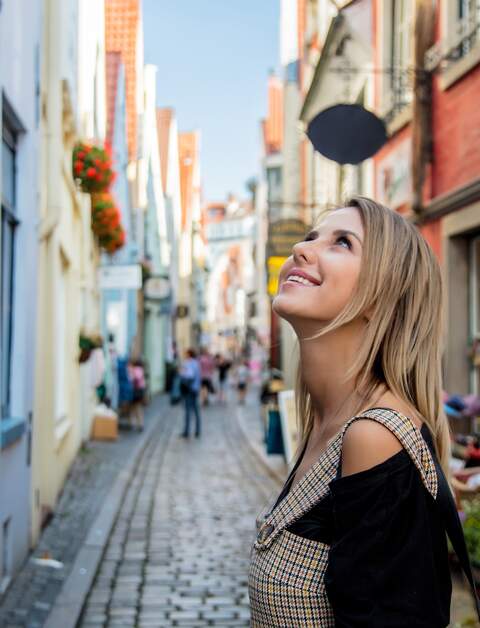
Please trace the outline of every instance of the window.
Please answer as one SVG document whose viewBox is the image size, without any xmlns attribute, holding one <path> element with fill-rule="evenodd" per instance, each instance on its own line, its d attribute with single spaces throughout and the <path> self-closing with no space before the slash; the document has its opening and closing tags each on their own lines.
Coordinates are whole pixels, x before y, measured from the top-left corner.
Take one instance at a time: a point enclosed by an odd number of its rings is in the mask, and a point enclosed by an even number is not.
<svg viewBox="0 0 480 628">
<path fill-rule="evenodd" d="M 406 106 L 412 101 L 412 74 L 411 70 L 413 63 L 413 0 L 388 0 L 383 4 L 384 12 L 384 50 L 383 61 L 385 72 L 384 95 L 387 123 Z"/>
<path fill-rule="evenodd" d="M 14 125 L 10 124 L 8 114 L 4 109 L 3 116 L 1 159 L 2 164 L 1 209 L 1 279 L 0 302 L 0 329 L 1 383 L 0 390 L 1 418 L 6 418 L 10 413 L 10 395 L 13 323 L 14 281 L 15 246 L 16 231 L 19 224 L 16 209 L 16 157 L 17 133 Z"/>
<path fill-rule="evenodd" d="M 454 37 L 459 42 L 452 52 L 455 57 L 460 58 L 468 54 L 476 43 L 479 41 L 480 21 L 480 2 L 477 0 L 457 0 L 456 31 Z"/>
</svg>

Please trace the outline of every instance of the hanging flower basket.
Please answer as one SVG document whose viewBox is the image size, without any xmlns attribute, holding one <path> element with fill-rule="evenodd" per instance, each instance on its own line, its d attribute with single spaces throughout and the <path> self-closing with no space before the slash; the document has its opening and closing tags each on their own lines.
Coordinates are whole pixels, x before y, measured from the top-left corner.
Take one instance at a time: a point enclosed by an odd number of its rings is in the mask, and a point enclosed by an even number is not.
<svg viewBox="0 0 480 628">
<path fill-rule="evenodd" d="M 73 178 L 79 182 L 82 191 L 89 193 L 107 191 L 114 180 L 115 174 L 112 168 L 112 161 L 110 149 L 82 142 L 78 142 L 73 149 L 72 160 L 72 170 Z"/>
<path fill-rule="evenodd" d="M 97 236 L 107 235 L 119 226 L 121 222 L 121 216 L 120 211 L 111 194 L 107 193 L 101 193 L 99 194 L 92 195 L 92 221 L 91 223 L 92 229 Z"/>
<path fill-rule="evenodd" d="M 99 243 L 101 247 L 105 249 L 108 254 L 112 255 L 118 250 L 124 246 L 126 239 L 126 234 L 121 224 L 116 227 L 107 233 L 103 234 L 99 236 Z"/>
<path fill-rule="evenodd" d="M 126 234 L 121 223 L 121 216 L 120 211 L 111 194 L 106 193 L 92 195 L 92 230 L 98 236 L 100 245 L 107 253 L 112 254 L 124 245 L 126 240 Z"/>
</svg>

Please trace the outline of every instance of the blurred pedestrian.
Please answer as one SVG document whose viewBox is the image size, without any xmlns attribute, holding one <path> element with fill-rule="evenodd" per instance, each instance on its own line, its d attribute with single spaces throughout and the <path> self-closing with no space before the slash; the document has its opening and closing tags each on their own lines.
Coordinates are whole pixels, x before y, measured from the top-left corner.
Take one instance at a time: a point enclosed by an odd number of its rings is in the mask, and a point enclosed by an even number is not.
<svg viewBox="0 0 480 628">
<path fill-rule="evenodd" d="M 201 374 L 201 389 L 200 396 L 202 405 L 208 405 L 209 401 L 209 394 L 214 394 L 215 390 L 213 384 L 213 377 L 215 369 L 215 360 L 214 358 L 207 348 L 203 347 L 200 351 L 199 361 Z"/>
<path fill-rule="evenodd" d="M 181 387 L 180 368 L 180 362 L 176 344 L 174 341 L 173 346 L 171 366 L 171 377 L 170 400 L 170 404 L 175 405 L 179 403 L 182 399 Z"/>
<path fill-rule="evenodd" d="M 219 402 L 224 403 L 226 399 L 225 395 L 227 383 L 227 378 L 228 372 L 231 367 L 231 362 L 226 359 L 223 355 L 217 353 L 216 358 L 216 364 L 218 372 L 218 377 L 219 393 L 218 398 Z"/>
<path fill-rule="evenodd" d="M 115 343 L 115 334 L 109 333 L 105 349 L 105 376 L 104 374 L 105 393 L 106 397 L 109 401 L 109 406 L 116 410 L 119 404 L 119 387 L 118 364 L 118 356 Z"/>
<path fill-rule="evenodd" d="M 186 351 L 185 358 L 180 369 L 180 380 L 181 390 L 185 405 L 185 423 L 184 430 L 181 436 L 185 438 L 189 438 L 190 424 L 190 416 L 193 411 L 196 420 L 195 437 L 200 437 L 201 433 L 201 420 L 198 397 L 201 386 L 201 379 L 200 366 L 196 356 L 196 351 L 190 348 Z"/>
<path fill-rule="evenodd" d="M 249 366 L 247 360 L 242 360 L 237 367 L 236 372 L 236 380 L 238 399 L 239 404 L 244 404 L 247 392 L 250 375 Z"/>
<path fill-rule="evenodd" d="M 131 359 L 128 366 L 128 371 L 133 387 L 133 392 L 130 410 L 132 419 L 132 426 L 135 427 L 140 431 L 144 430 L 144 404 L 146 389 L 144 363 L 139 359 Z"/>
</svg>

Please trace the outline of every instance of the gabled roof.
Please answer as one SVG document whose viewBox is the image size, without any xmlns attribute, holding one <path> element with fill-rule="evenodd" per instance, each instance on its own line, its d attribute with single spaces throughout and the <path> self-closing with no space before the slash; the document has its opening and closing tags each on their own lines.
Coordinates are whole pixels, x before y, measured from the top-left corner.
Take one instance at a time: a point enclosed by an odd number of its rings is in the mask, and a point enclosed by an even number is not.
<svg viewBox="0 0 480 628">
<path fill-rule="evenodd" d="M 265 150 L 266 154 L 270 154 L 281 151 L 283 144 L 283 84 L 278 77 L 271 75 L 268 81 L 268 113 L 266 118 L 262 123 Z"/>
<path fill-rule="evenodd" d="M 141 9 L 140 0 L 105 0 L 105 44 L 107 52 L 120 52 L 122 56 L 122 61 L 125 67 L 127 103 L 127 130 L 129 153 L 130 159 L 135 159 L 137 148 L 137 85 L 140 78 L 137 73 L 143 65 L 141 42 Z"/>
<path fill-rule="evenodd" d="M 195 191 L 194 186 L 195 185 L 194 178 L 195 171 L 198 166 L 197 162 L 199 146 L 199 135 L 197 131 L 191 132 L 183 132 L 179 134 L 179 157 L 180 179 L 180 188 L 182 211 L 182 217 L 181 224 L 182 228 L 188 227 L 192 217 L 192 210 L 193 196 Z"/>
<path fill-rule="evenodd" d="M 306 95 L 299 117 L 300 120 L 306 121 L 308 109 L 318 90 L 323 76 L 327 61 L 329 58 L 331 48 L 337 33 L 344 22 L 345 19 L 341 12 L 332 19 L 319 60 L 318 61 L 311 83 Z"/>
</svg>

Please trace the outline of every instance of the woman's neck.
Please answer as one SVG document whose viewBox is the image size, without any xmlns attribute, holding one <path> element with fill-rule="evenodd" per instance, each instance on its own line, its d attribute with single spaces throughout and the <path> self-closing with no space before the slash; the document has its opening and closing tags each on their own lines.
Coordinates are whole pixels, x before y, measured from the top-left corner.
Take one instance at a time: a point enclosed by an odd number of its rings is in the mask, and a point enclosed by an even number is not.
<svg viewBox="0 0 480 628">
<path fill-rule="evenodd" d="M 313 428 L 315 432 L 327 433 L 346 418 L 359 409 L 365 399 L 357 388 L 354 377 L 347 376 L 357 356 L 363 338 L 364 326 L 359 323 L 351 323 L 331 333 L 312 340 L 300 340 L 300 359 L 302 379 L 311 397 L 315 416 L 315 422 Z"/>
</svg>

